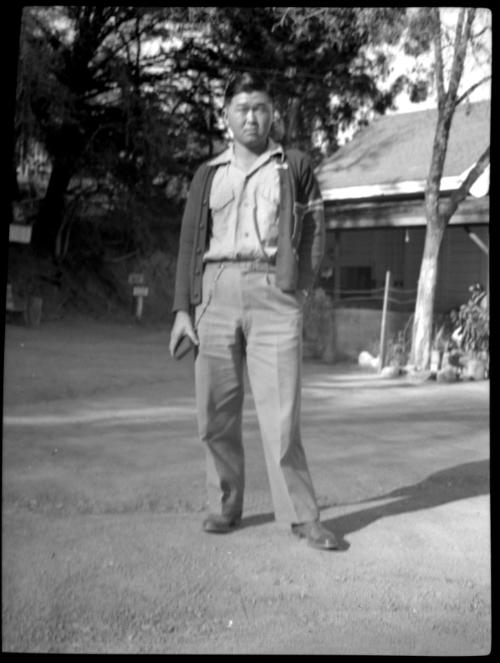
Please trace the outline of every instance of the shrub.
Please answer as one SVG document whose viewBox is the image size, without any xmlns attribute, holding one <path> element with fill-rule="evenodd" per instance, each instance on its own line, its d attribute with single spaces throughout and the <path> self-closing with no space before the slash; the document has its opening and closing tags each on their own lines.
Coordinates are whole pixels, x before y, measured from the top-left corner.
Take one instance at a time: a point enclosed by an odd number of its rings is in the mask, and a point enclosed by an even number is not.
<svg viewBox="0 0 500 663">
<path fill-rule="evenodd" d="M 452 334 L 452 338 L 459 350 L 470 355 L 475 356 L 489 352 L 489 309 L 485 289 L 479 284 L 475 284 L 469 287 L 470 297 L 468 301 L 459 308 L 458 313 L 453 314 L 456 331 Z"/>
<path fill-rule="evenodd" d="M 388 340 L 386 354 L 386 364 L 393 366 L 404 366 L 408 363 L 411 349 L 411 339 L 413 316 L 411 314 L 403 330 L 398 331 L 393 337 Z"/>
</svg>

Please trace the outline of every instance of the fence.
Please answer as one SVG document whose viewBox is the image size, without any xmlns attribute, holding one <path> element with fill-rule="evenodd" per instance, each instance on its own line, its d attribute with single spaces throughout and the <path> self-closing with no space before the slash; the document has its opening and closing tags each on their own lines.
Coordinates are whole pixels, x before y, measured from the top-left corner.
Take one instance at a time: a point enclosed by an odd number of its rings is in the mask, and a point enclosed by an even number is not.
<svg viewBox="0 0 500 663">
<path fill-rule="evenodd" d="M 387 345 L 387 320 L 389 311 L 396 313 L 405 313 L 412 314 L 415 307 L 417 289 L 405 289 L 391 286 L 391 273 L 387 270 L 384 287 L 372 289 L 337 289 L 333 291 L 325 290 L 327 296 L 333 309 L 346 308 L 357 308 L 381 310 L 381 315 L 379 349 L 379 366 L 381 371 L 385 364 Z"/>
<path fill-rule="evenodd" d="M 373 289 L 343 289 L 334 291 L 325 289 L 325 293 L 331 299 L 333 307 L 358 307 L 362 304 L 364 308 L 370 308 L 377 309 L 382 308 L 386 290 L 386 286 Z M 392 310 L 403 312 L 413 311 L 416 300 L 416 289 L 404 289 L 395 287 L 389 285 L 387 300 Z"/>
</svg>

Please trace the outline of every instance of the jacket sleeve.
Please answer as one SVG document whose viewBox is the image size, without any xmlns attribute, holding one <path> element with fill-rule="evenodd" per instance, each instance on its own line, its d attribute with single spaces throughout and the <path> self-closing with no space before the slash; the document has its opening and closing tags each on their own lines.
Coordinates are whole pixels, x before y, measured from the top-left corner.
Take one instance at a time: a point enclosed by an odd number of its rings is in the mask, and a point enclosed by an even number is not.
<svg viewBox="0 0 500 663">
<path fill-rule="evenodd" d="M 202 174 L 203 170 L 201 166 L 196 172 L 193 178 L 189 189 L 182 219 L 176 268 L 174 296 L 172 311 L 175 312 L 179 310 L 190 311 L 191 295 L 191 270 L 194 245 L 196 239 L 197 223 L 200 216 L 201 203 Z"/>
<path fill-rule="evenodd" d="M 302 228 L 300 244 L 298 248 L 299 260 L 299 288 L 308 290 L 312 289 L 320 271 L 325 249 L 325 232 L 324 207 L 319 186 L 310 161 L 305 155 L 301 161 L 299 185 L 300 189 L 298 197 L 303 205 Z"/>
</svg>

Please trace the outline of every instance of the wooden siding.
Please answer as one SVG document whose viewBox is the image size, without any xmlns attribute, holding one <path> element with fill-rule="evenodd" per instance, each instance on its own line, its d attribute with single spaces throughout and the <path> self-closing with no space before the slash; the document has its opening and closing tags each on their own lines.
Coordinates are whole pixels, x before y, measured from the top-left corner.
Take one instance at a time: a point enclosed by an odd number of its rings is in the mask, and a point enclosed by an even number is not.
<svg viewBox="0 0 500 663">
<path fill-rule="evenodd" d="M 391 282 L 392 286 L 402 288 L 404 285 L 404 254 L 403 250 L 404 242 L 404 231 L 400 229 L 390 229 L 384 228 L 375 233 L 374 243 L 377 257 L 375 261 L 375 268 L 376 288 L 385 286 L 386 271 L 390 271 L 391 275 Z"/>
<path fill-rule="evenodd" d="M 373 275 L 373 288 L 378 288 L 383 286 L 385 282 L 385 274 L 388 269 L 391 273 L 391 282 L 396 287 L 404 288 L 409 274 L 415 273 L 418 279 L 417 263 L 420 264 L 423 239 L 418 246 L 415 257 L 415 239 L 416 235 L 423 237 L 423 229 L 411 229 L 409 237 L 414 237 L 413 244 L 405 242 L 405 229 L 375 229 L 347 230 L 340 232 L 340 267 L 370 267 Z M 327 241 L 326 248 L 327 260 L 334 261 L 334 233 L 327 233 Z M 406 263 L 408 251 L 410 255 L 410 272 Z"/>
<path fill-rule="evenodd" d="M 371 267 L 373 279 L 372 288 L 380 288 L 384 285 L 386 270 L 391 271 L 391 285 L 395 288 L 401 288 L 408 292 L 397 295 L 398 299 L 410 300 L 416 296 L 425 237 L 425 228 L 418 227 L 407 229 L 367 229 L 338 231 L 340 238 L 340 267 Z M 469 237 L 464 227 L 447 227 L 440 253 L 435 305 L 436 312 L 447 312 L 468 301 L 468 287 L 477 281 L 489 288 L 489 264 L 488 257 Z M 485 244 L 489 245 L 488 226 L 474 226 L 473 231 Z M 333 255 L 333 233 L 327 233 L 327 254 Z M 408 308 L 413 308 L 412 303 L 408 302 Z"/>
<path fill-rule="evenodd" d="M 416 290 L 418 285 L 418 281 L 423 252 L 425 237 L 425 228 L 412 228 L 408 230 L 408 240 L 404 245 L 404 288 L 408 290 Z M 417 293 L 412 293 L 415 297 Z"/>
<path fill-rule="evenodd" d="M 435 310 L 439 312 L 447 312 L 459 306 L 467 301 L 469 294 L 468 289 L 470 285 L 480 281 L 487 289 L 489 285 L 488 275 L 489 269 L 488 256 L 480 250 L 467 234 L 464 227 L 448 227 L 445 232 L 439 256 L 438 280 L 436 289 Z M 404 244 L 404 288 L 410 290 L 417 289 L 425 237 L 425 228 L 411 228 L 409 232 L 409 242 Z M 489 246 L 488 231 L 488 226 L 479 227 L 475 226 L 473 230 L 485 244 Z"/>
<path fill-rule="evenodd" d="M 489 288 L 488 276 L 489 268 L 488 256 L 473 242 L 463 227 L 451 227 L 446 230 L 441 249 L 440 260 L 440 270 L 436 300 L 436 310 L 445 311 L 455 308 L 466 302 L 469 296 L 468 287 L 477 282 L 481 283 L 485 288 Z M 475 227 L 474 232 L 485 244 L 489 246 L 489 235 L 487 227 Z"/>
</svg>

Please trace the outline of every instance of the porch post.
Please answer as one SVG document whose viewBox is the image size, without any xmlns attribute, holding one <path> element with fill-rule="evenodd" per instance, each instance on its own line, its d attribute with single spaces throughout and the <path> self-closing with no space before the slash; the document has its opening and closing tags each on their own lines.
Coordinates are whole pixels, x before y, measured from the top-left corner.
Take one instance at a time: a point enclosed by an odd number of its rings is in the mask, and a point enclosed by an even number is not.
<svg viewBox="0 0 500 663">
<path fill-rule="evenodd" d="M 340 232 L 337 228 L 334 232 L 334 297 L 333 295 L 334 304 L 340 300 L 341 284 L 341 243 Z"/>
<path fill-rule="evenodd" d="M 380 347 L 380 355 L 379 372 L 383 369 L 385 365 L 386 346 L 387 326 L 388 305 L 390 284 L 391 274 L 389 270 L 386 272 L 384 294 L 381 324 Z"/>
</svg>

